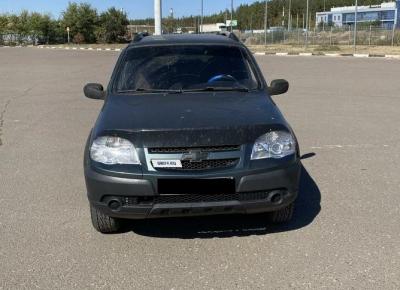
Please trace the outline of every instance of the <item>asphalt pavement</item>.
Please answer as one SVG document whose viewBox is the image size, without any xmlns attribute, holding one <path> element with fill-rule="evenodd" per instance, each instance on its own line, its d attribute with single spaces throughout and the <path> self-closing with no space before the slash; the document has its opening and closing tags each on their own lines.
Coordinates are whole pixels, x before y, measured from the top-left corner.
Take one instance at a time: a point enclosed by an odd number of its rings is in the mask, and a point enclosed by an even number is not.
<svg viewBox="0 0 400 290">
<path fill-rule="evenodd" d="M 300 196 L 293 222 L 284 226 L 271 226 L 258 216 L 227 216 L 143 221 L 131 224 L 122 234 L 101 235 L 92 228 L 84 184 L 82 162 L 84 143 L 101 107 L 101 101 L 90 100 L 83 97 L 82 88 L 86 82 L 100 82 L 106 86 L 119 52 L 49 50 L 33 48 L 0 48 L 0 289 L 320 289 L 400 289 L 400 61 L 387 59 L 281 56 L 256 56 L 268 81 L 279 78 L 288 79 L 291 86 L 289 94 L 273 97 L 297 134 L 304 159 Z"/>
</svg>

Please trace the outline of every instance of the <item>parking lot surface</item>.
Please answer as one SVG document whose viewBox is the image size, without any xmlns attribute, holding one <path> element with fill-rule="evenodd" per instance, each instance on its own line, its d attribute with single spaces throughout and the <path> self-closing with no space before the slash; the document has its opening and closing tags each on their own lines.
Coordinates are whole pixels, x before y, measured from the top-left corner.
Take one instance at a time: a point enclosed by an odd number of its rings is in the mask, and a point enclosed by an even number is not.
<svg viewBox="0 0 400 290">
<path fill-rule="evenodd" d="M 290 288 L 331 289 L 400 289 L 400 96 L 399 92 L 400 60 L 315 57 L 298 57 L 258 56 L 258 61 L 268 81 L 278 78 L 288 79 L 291 85 L 289 94 L 273 97 L 297 134 L 304 157 L 300 196 L 293 222 L 285 226 L 271 226 L 258 216 L 231 216 L 143 221 L 131 224 L 124 233 L 102 236 L 91 227 L 83 175 L 82 160 L 84 143 L 101 107 L 101 102 L 84 98 L 81 87 L 88 82 L 99 82 L 106 85 L 117 57 L 117 52 L 66 51 L 30 48 L 0 48 L 0 289 L 286 289 Z"/>
</svg>

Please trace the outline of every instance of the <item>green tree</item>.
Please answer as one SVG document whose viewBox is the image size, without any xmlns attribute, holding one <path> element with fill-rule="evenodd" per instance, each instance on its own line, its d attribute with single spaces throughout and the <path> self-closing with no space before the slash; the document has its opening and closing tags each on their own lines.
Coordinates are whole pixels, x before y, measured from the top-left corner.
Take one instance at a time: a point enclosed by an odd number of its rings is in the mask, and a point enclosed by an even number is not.
<svg viewBox="0 0 400 290">
<path fill-rule="evenodd" d="M 42 15 L 38 13 L 32 13 L 30 16 L 29 20 L 29 24 L 30 30 L 32 36 L 35 40 L 39 38 L 44 38 L 44 32 L 45 28 L 44 15 Z"/>
<path fill-rule="evenodd" d="M 5 14 L 3 15 L 0 14 L 0 34 L 5 34 L 8 30 L 9 17 L 6 15 Z"/>
<path fill-rule="evenodd" d="M 0 13 L 0 44 L 3 44 L 4 42 L 3 35 L 7 33 L 8 31 L 8 22 L 9 24 L 8 16 L 6 15 L 1 15 Z"/>
<path fill-rule="evenodd" d="M 51 16 L 46 14 L 32 13 L 30 16 L 30 26 L 31 32 L 33 37 L 38 39 L 47 43 L 51 41 L 55 41 L 57 37 L 58 38 L 62 37 L 62 31 L 60 35 L 58 30 L 59 22 L 52 19 Z"/>
<path fill-rule="evenodd" d="M 19 38 L 17 34 L 18 34 L 19 18 L 19 16 L 14 14 L 12 14 L 8 16 L 8 20 L 7 29 L 6 33 L 10 35 L 9 41 L 13 44 L 17 43 L 20 40 L 16 38 L 18 37 Z"/>
<path fill-rule="evenodd" d="M 83 34 L 78 32 L 75 36 L 74 34 L 73 41 L 73 42 L 77 44 L 81 44 L 85 42 L 85 39 Z"/>
<path fill-rule="evenodd" d="M 96 36 L 95 32 L 98 26 L 98 17 L 97 10 L 93 8 L 90 4 L 86 3 L 76 4 L 78 3 L 69 3 L 68 7 L 62 14 L 62 22 L 65 31 L 67 27 L 70 27 L 71 35 L 75 35 L 79 33 L 83 35 L 86 42 L 92 43 L 96 41 Z"/>
<path fill-rule="evenodd" d="M 120 42 L 127 33 L 127 25 L 130 23 L 125 12 L 118 10 L 114 7 L 107 9 L 107 11 L 102 13 L 100 17 L 100 26 L 97 34 L 100 40 L 104 41 L 108 43 L 116 42 Z"/>
<path fill-rule="evenodd" d="M 65 31 L 64 26 L 63 26 L 61 21 L 59 20 L 50 19 L 50 21 L 48 24 L 47 29 L 47 42 L 50 43 L 64 43 L 66 39 L 65 38 Z"/>
<path fill-rule="evenodd" d="M 22 43 L 24 38 L 31 35 L 30 18 L 29 12 L 25 10 L 24 10 L 17 16 L 15 16 L 15 33 L 18 34 L 18 38 L 20 43 Z"/>
</svg>

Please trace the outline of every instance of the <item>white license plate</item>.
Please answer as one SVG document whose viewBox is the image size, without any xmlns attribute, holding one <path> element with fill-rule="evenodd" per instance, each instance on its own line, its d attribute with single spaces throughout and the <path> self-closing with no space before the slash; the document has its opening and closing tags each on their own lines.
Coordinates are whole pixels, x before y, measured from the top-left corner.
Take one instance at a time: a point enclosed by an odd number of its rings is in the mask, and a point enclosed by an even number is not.
<svg viewBox="0 0 400 290">
<path fill-rule="evenodd" d="M 154 168 L 182 168 L 182 164 L 180 160 L 152 160 L 152 164 Z"/>
</svg>

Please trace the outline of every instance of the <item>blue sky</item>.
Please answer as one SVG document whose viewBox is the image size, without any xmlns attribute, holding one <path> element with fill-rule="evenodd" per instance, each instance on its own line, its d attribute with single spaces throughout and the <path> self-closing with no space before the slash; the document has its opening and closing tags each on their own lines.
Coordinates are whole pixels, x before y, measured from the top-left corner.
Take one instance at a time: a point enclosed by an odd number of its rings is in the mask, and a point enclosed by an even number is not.
<svg viewBox="0 0 400 290">
<path fill-rule="evenodd" d="M 68 4 L 69 0 L 0 0 L 0 13 L 17 13 L 24 9 L 44 13 L 50 13 L 57 19 L 59 15 Z M 152 17 L 154 0 L 84 0 L 71 1 L 74 2 L 88 2 L 101 11 L 105 10 L 109 7 L 114 6 L 118 8 L 123 8 L 128 14 L 131 19 L 140 18 Z M 174 8 L 174 14 L 178 17 L 199 14 L 200 12 L 200 0 L 163 0 L 163 14 L 167 13 L 171 7 Z M 230 7 L 230 0 L 204 0 L 204 11 L 205 15 L 225 9 Z M 244 3 L 251 3 L 256 1 L 254 0 L 234 0 L 234 5 L 237 6 Z"/>
</svg>

